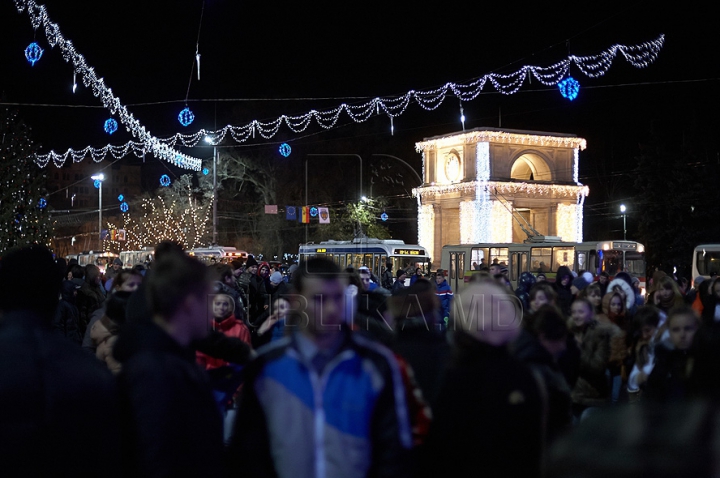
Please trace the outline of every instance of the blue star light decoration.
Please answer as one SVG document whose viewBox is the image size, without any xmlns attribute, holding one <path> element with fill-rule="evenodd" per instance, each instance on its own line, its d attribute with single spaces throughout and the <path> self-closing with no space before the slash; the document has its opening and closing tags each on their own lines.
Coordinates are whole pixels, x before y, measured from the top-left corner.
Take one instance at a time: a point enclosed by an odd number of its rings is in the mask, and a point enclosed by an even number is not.
<svg viewBox="0 0 720 478">
<path fill-rule="evenodd" d="M 191 110 L 187 107 L 186 107 L 178 114 L 178 119 L 181 125 L 185 127 L 189 126 L 194 120 L 194 115 Z"/>
<path fill-rule="evenodd" d="M 47 206 L 47 202 L 45 198 L 40 198 L 37 206 L 39 209 L 43 209 Z"/>
<path fill-rule="evenodd" d="M 168 187 L 169 186 L 171 182 L 170 178 L 167 174 L 163 174 L 160 178 L 160 182 L 161 186 L 166 187 Z"/>
<path fill-rule="evenodd" d="M 579 91 L 580 85 L 573 77 L 568 77 L 558 83 L 558 85 L 561 95 L 565 98 L 571 101 L 577 97 Z"/>
<path fill-rule="evenodd" d="M 30 62 L 32 66 L 40 59 L 44 51 L 37 43 L 33 42 L 25 49 L 25 56 L 28 62 Z"/>
<path fill-rule="evenodd" d="M 209 169 L 207 168 L 203 168 L 202 170 L 202 174 L 204 175 L 208 175 L 209 173 Z"/>
<path fill-rule="evenodd" d="M 104 127 L 104 131 L 108 134 L 112 135 L 113 133 L 117 131 L 118 127 L 118 124 L 116 120 L 112 118 L 105 120 Z"/>
<path fill-rule="evenodd" d="M 121 193 L 118 197 L 118 201 L 122 202 L 124 201 L 124 197 Z"/>
<path fill-rule="evenodd" d="M 383 212 L 380 217 L 382 221 L 387 221 L 389 216 L 384 212 Z"/>
<path fill-rule="evenodd" d="M 317 207 L 314 206 L 310 208 L 310 216 L 314 217 L 318 217 L 317 216 L 319 212 Z"/>
<path fill-rule="evenodd" d="M 120 208 L 121 212 L 125 213 L 128 211 L 129 207 L 127 203 L 128 202 L 122 202 L 120 206 Z"/>
<path fill-rule="evenodd" d="M 291 146 L 286 143 L 282 143 L 279 148 L 279 150 L 280 154 L 284 157 L 288 157 L 291 153 Z"/>
<path fill-rule="evenodd" d="M 101 187 L 101 181 L 97 179 L 93 181 L 95 182 L 93 183 L 95 188 L 98 189 Z"/>
</svg>

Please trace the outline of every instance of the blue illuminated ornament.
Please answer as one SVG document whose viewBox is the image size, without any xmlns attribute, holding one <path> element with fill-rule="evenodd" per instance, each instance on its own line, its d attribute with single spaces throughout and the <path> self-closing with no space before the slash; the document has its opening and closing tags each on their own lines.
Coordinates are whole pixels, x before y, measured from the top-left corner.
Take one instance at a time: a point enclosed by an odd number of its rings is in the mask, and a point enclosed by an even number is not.
<svg viewBox="0 0 720 478">
<path fill-rule="evenodd" d="M 101 187 L 101 181 L 98 179 L 94 180 L 94 184 L 93 182 L 95 188 L 98 189 Z"/>
<path fill-rule="evenodd" d="M 317 217 L 318 213 L 318 208 L 314 206 L 310 208 L 310 215 L 313 217 Z"/>
<path fill-rule="evenodd" d="M 116 120 L 112 118 L 109 119 L 104 122 L 104 128 L 105 132 L 111 135 L 115 132 L 116 132 L 118 128 L 118 124 Z"/>
<path fill-rule="evenodd" d="M 187 107 L 186 107 L 179 113 L 178 118 L 180 124 L 186 127 L 191 124 L 194 120 L 194 115 L 191 110 Z"/>
<path fill-rule="evenodd" d="M 126 202 L 122 202 L 120 206 L 120 208 L 121 212 L 125 213 L 128 211 L 129 207 L 127 203 Z"/>
<path fill-rule="evenodd" d="M 291 153 L 291 146 L 286 143 L 284 143 L 280 145 L 279 150 L 280 154 L 284 157 L 288 157 Z"/>
<path fill-rule="evenodd" d="M 558 83 L 558 85 L 560 92 L 563 97 L 572 101 L 577 97 L 579 91 L 580 85 L 573 77 L 568 77 Z"/>
<path fill-rule="evenodd" d="M 166 187 L 167 187 L 170 185 L 171 181 L 168 175 L 164 174 L 163 174 L 160 179 L 160 182 L 161 186 Z"/>
<path fill-rule="evenodd" d="M 25 49 L 25 54 L 26 58 L 31 64 L 31 66 L 34 66 L 35 62 L 40 59 L 44 51 L 37 43 L 33 42 Z"/>
<path fill-rule="evenodd" d="M 203 168 L 202 170 L 202 174 L 204 175 L 208 175 L 209 173 L 209 172 L 208 168 Z"/>
<path fill-rule="evenodd" d="M 124 197 L 121 193 L 118 197 L 118 201 L 122 202 L 124 201 Z"/>
<path fill-rule="evenodd" d="M 43 209 L 47 206 L 47 202 L 45 198 L 40 198 L 37 206 L 39 209 Z"/>
<path fill-rule="evenodd" d="M 389 216 L 384 212 L 383 212 L 380 217 L 382 221 L 387 221 Z"/>
</svg>

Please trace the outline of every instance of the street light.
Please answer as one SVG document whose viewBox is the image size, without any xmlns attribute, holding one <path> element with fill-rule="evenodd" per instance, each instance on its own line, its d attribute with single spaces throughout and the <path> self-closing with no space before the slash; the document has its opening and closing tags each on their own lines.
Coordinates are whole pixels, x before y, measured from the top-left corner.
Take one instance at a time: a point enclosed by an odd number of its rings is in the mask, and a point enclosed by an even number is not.
<svg viewBox="0 0 720 478">
<path fill-rule="evenodd" d="M 104 180 L 104 176 L 103 172 L 90 177 L 95 181 L 95 184 L 99 191 L 99 205 L 98 209 L 99 217 L 99 229 L 98 233 L 99 241 L 99 248 L 101 252 L 103 250 L 102 243 L 102 184 Z"/>
<path fill-rule="evenodd" d="M 216 172 L 217 152 L 217 148 L 213 140 L 210 136 L 206 136 L 205 139 L 206 142 L 213 145 L 213 222 L 213 237 L 212 244 L 217 246 L 217 176 Z"/>
<path fill-rule="evenodd" d="M 626 240 L 626 206 L 623 204 L 620 205 L 620 210 L 623 215 L 623 240 Z"/>
</svg>

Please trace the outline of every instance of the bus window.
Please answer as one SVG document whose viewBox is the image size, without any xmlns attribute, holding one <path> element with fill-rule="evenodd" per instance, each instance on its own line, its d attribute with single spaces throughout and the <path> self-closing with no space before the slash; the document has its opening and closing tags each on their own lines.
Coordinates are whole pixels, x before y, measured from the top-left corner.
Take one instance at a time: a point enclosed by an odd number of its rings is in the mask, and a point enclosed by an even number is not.
<svg viewBox="0 0 720 478">
<path fill-rule="evenodd" d="M 371 254 L 364 254 L 362 261 L 360 265 L 361 266 L 363 266 L 372 267 L 373 263 L 373 255 Z"/>
<path fill-rule="evenodd" d="M 490 262 L 488 266 L 495 264 L 506 265 L 507 267 L 509 261 L 508 252 L 508 248 L 490 248 Z"/>
<path fill-rule="evenodd" d="M 546 248 L 537 247 L 531 248 L 530 257 L 530 265 L 531 271 L 539 273 L 540 272 L 546 273 L 551 271 L 552 257 L 552 248 Z"/>
<path fill-rule="evenodd" d="M 625 254 L 625 270 L 633 276 L 643 277 L 646 273 L 645 266 L 644 254 L 632 251 L 626 251 Z"/>
<path fill-rule="evenodd" d="M 574 262 L 575 258 L 574 253 L 574 247 L 556 247 L 552 249 L 554 254 L 552 267 L 555 273 L 560 266 L 566 266 L 570 268 L 570 270 L 574 270 Z"/>
<path fill-rule="evenodd" d="M 488 248 L 473 248 L 471 251 L 471 264 L 477 264 L 478 268 L 483 267 L 489 267 L 488 252 Z"/>
</svg>

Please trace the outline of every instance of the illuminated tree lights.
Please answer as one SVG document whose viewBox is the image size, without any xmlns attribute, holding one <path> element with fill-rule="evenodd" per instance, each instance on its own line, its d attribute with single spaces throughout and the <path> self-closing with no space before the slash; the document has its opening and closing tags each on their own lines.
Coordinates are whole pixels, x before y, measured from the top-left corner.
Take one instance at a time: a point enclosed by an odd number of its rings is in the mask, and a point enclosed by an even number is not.
<svg viewBox="0 0 720 478">
<path fill-rule="evenodd" d="M 32 67 L 41 57 L 44 51 L 37 43 L 33 42 L 25 49 L 25 56 L 29 63 L 30 62 Z"/>
</svg>

